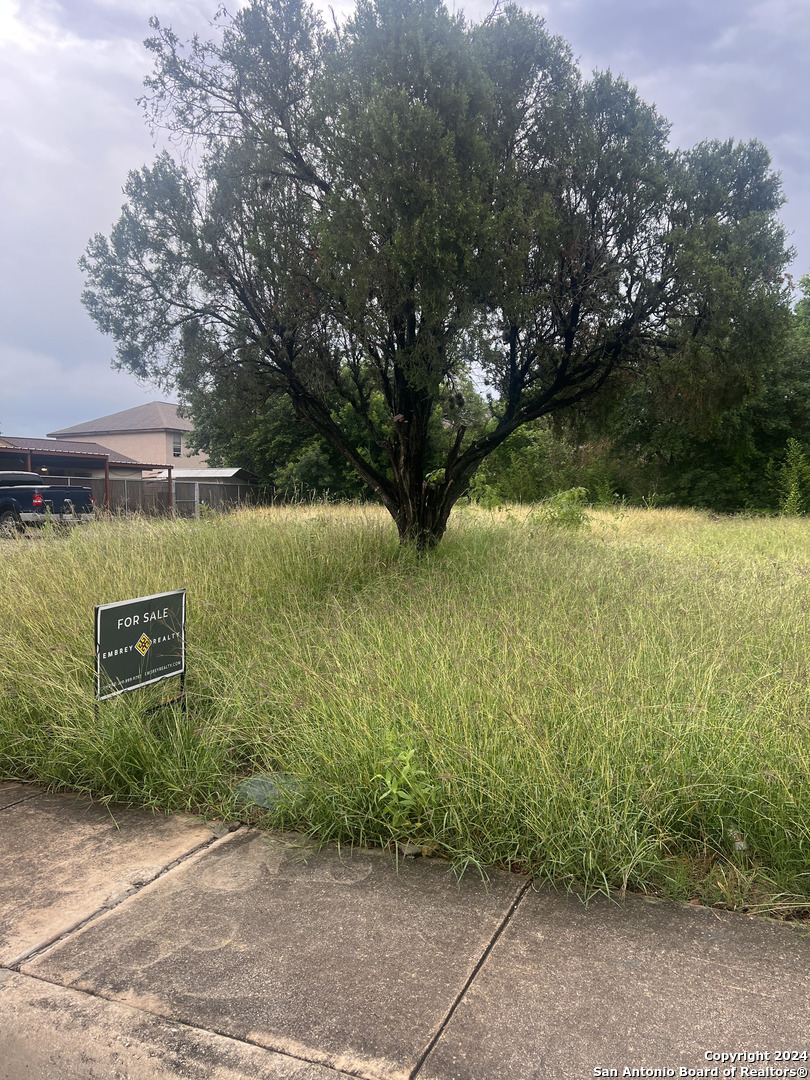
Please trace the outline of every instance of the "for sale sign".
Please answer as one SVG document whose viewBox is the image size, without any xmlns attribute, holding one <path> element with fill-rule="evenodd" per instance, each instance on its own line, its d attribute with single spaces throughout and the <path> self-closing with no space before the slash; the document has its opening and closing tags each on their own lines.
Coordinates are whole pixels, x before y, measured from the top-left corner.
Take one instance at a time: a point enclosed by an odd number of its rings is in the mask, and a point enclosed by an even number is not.
<svg viewBox="0 0 810 1080">
<path fill-rule="evenodd" d="M 102 700 L 185 672 L 185 590 L 179 590 L 95 607 L 96 699 Z"/>
</svg>

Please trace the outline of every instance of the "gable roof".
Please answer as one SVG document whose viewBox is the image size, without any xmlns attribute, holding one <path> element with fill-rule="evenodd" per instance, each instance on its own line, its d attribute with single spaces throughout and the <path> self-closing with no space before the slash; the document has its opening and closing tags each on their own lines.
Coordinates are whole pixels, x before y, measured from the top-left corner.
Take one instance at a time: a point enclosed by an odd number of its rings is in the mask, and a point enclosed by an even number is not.
<svg viewBox="0 0 810 1080">
<path fill-rule="evenodd" d="M 191 421 L 178 415 L 179 405 L 154 401 L 53 432 L 47 433 L 49 437 L 61 438 L 76 435 L 97 435 L 161 430 L 190 431 L 193 425 Z"/>
</svg>

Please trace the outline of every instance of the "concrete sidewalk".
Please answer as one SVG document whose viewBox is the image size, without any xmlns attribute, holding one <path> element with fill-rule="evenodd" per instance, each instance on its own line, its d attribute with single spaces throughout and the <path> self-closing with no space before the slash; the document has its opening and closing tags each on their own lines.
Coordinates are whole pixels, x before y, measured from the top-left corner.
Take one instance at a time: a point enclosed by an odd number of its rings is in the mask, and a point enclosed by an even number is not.
<svg viewBox="0 0 810 1080">
<path fill-rule="evenodd" d="M 521 1080 L 622 1075 L 624 1070 L 658 1069 L 662 1075 L 787 1075 L 777 1069 L 808 1070 L 807 1058 L 784 1062 L 776 1054 L 810 1052 L 810 937 L 799 927 L 632 897 L 619 905 L 600 898 L 584 907 L 577 897 L 533 888 L 525 878 L 496 871 L 487 885 L 471 874 L 458 883 L 443 861 L 419 858 L 395 862 L 383 852 L 307 848 L 300 840 L 246 829 L 227 832 L 181 816 L 156 815 L 45 793 L 26 785 L 0 784 L 0 1080 L 332 1080 L 346 1075 L 381 1080 Z"/>
</svg>

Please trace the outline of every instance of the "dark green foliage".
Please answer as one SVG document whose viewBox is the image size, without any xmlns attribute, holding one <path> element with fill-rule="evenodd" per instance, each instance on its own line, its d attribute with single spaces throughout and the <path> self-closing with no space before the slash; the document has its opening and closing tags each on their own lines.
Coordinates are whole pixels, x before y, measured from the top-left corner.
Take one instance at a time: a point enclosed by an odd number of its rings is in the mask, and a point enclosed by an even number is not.
<svg viewBox="0 0 810 1080">
<path fill-rule="evenodd" d="M 191 443 L 207 453 L 211 466 L 244 467 L 257 477 L 263 497 L 273 500 L 307 499 L 315 497 L 364 500 L 375 495 L 348 463 L 329 443 L 298 418 L 287 394 L 268 395 L 243 371 L 227 372 L 215 381 L 189 366 L 182 374 L 180 386 L 194 421 Z M 469 380 L 459 379 L 459 391 L 441 395 L 441 409 L 435 411 L 431 421 L 432 456 L 428 459 L 433 469 L 440 471 L 451 429 L 446 426 L 444 418 L 462 415 L 471 430 L 484 431 L 487 418 L 486 406 Z M 334 411 L 368 459 L 384 473 L 389 465 L 349 407 L 337 400 Z M 378 423 L 384 422 L 384 399 L 378 394 L 370 404 Z"/>
<path fill-rule="evenodd" d="M 237 466 L 250 470 L 258 479 L 262 496 L 272 501 L 329 496 L 340 498 L 362 498 L 368 489 L 333 449 L 297 419 L 288 397 L 276 397 L 259 408 L 242 410 L 235 415 L 226 411 L 218 401 L 212 401 L 208 409 L 195 411 L 195 434 L 197 443 L 206 449 L 211 464 Z"/>
<path fill-rule="evenodd" d="M 108 238 L 95 236 L 82 262 L 87 278 L 84 302 L 101 329 L 116 338 L 118 363 L 140 375 L 178 384 L 199 421 L 201 445 L 268 455 L 273 464 L 288 430 L 274 403 L 281 394 L 321 442 L 293 447 L 292 474 L 331 482 L 339 456 L 392 514 L 402 540 L 427 548 L 441 539 L 451 510 L 484 460 L 522 427 L 618 388 L 640 388 L 651 371 L 654 400 L 677 416 L 709 422 L 718 410 L 741 406 L 770 362 L 785 303 L 782 271 L 789 254 L 776 215 L 783 199 L 761 144 L 705 143 L 686 153 L 668 149 L 668 125 L 626 82 L 605 72 L 583 80 L 565 43 L 547 33 L 541 20 L 510 4 L 478 26 L 451 15 L 439 0 L 361 0 L 341 30 L 327 31 L 305 0 L 253 0 L 226 24 L 218 42 L 183 45 L 153 19 L 155 70 L 148 82 L 147 113 L 186 152 L 130 175 L 123 214 Z M 489 423 L 469 415 L 469 379 L 486 384 L 491 400 Z"/>
<path fill-rule="evenodd" d="M 805 460 L 810 444 L 810 276 L 802 280 L 803 295 L 780 334 L 783 348 L 758 371 L 758 387 L 733 405 L 715 400 L 710 407 L 696 407 L 697 388 L 686 385 L 674 393 L 665 393 L 658 381 L 659 370 L 647 370 L 643 379 L 628 380 L 602 396 L 598 406 L 553 429 L 544 421 L 520 429 L 486 461 L 486 479 L 493 501 L 534 502 L 579 485 L 587 487 L 590 501 L 607 505 L 620 497 L 639 504 L 665 503 L 704 508 L 722 512 L 806 513 L 810 507 L 810 479 Z M 730 386 L 724 393 L 730 400 L 734 390 Z"/>
<path fill-rule="evenodd" d="M 552 429 L 548 421 L 542 420 L 523 426 L 490 455 L 478 474 L 492 490 L 502 502 L 534 503 L 545 499 L 559 492 L 582 486 L 587 487 L 591 500 L 599 501 L 606 484 L 610 487 L 610 477 L 606 475 L 597 449 L 589 445 L 578 446 Z"/>
<path fill-rule="evenodd" d="M 810 448 L 810 343 L 806 294 L 789 319 L 772 328 L 772 341 L 781 345 L 779 352 L 767 354 L 761 342 L 764 359 L 756 373 L 756 384 L 744 394 L 733 386 L 712 388 L 700 383 L 662 386 L 657 369 L 631 385 L 599 416 L 584 417 L 575 433 L 584 442 L 598 434 L 602 445 L 601 458 L 622 493 L 638 501 L 656 491 L 671 503 L 708 508 L 724 512 L 747 510 L 778 513 L 784 510 L 783 464 L 791 442 Z M 803 279 L 803 291 L 810 289 L 810 278 Z"/>
<path fill-rule="evenodd" d="M 810 467 L 804 452 L 798 442 L 792 438 L 788 440 L 784 460 L 780 468 L 775 473 L 779 498 L 779 510 L 786 515 L 799 515 L 807 512 L 810 489 Z"/>
</svg>

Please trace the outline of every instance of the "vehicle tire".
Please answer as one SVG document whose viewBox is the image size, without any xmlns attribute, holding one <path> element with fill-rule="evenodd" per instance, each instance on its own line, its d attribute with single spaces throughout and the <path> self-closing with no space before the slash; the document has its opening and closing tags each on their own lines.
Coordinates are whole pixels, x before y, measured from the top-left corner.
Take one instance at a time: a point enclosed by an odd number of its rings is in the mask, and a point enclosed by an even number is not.
<svg viewBox="0 0 810 1080">
<path fill-rule="evenodd" d="M 0 512 L 0 536 L 12 536 L 24 532 L 24 527 L 12 509 Z"/>
</svg>

